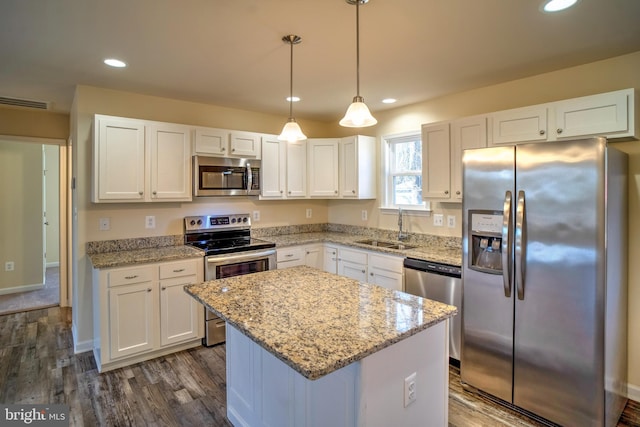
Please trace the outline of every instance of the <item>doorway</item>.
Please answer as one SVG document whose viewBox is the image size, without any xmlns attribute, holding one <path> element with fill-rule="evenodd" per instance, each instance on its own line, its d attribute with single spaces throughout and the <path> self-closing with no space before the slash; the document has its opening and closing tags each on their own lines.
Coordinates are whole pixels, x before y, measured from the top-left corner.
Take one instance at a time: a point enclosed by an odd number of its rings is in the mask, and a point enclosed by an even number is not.
<svg viewBox="0 0 640 427">
<path fill-rule="evenodd" d="M 4 207 L 0 207 L 0 233 L 5 237 L 0 247 L 0 315 L 67 304 L 67 278 L 65 265 L 66 253 L 66 239 L 63 234 L 66 203 L 65 183 L 66 179 L 66 141 L 34 138 L 0 136 L 0 193 Z"/>
</svg>

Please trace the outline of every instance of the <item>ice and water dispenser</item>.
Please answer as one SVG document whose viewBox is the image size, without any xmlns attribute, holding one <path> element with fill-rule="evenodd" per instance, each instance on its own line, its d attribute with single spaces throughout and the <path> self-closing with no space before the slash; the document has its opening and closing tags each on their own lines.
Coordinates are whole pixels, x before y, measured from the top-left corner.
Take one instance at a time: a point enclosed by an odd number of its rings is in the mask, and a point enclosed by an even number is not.
<svg viewBox="0 0 640 427">
<path fill-rule="evenodd" d="M 494 274 L 502 274 L 502 238 L 503 216 L 502 212 L 477 210 L 469 210 L 469 253 L 469 268 L 479 271 Z"/>
</svg>

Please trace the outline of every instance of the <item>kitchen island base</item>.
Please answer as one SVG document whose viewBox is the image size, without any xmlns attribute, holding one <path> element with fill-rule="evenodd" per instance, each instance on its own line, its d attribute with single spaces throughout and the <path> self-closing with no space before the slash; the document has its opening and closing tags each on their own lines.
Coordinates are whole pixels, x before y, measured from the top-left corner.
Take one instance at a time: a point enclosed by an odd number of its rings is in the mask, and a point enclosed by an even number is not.
<svg viewBox="0 0 640 427">
<path fill-rule="evenodd" d="M 448 422 L 448 335 L 449 321 L 445 320 L 392 345 L 315 380 L 309 380 L 257 344 L 231 325 L 227 323 L 227 416 L 235 427 L 287 426 L 382 427 L 393 425 L 406 427 L 419 426 L 446 426 Z M 415 373 L 414 401 L 405 405 L 406 379 Z"/>
</svg>

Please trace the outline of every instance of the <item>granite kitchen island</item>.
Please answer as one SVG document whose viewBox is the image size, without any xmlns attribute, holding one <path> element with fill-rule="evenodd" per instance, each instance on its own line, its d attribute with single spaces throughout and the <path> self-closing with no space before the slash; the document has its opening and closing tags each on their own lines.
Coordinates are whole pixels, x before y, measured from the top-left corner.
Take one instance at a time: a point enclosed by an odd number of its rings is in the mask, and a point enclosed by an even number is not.
<svg viewBox="0 0 640 427">
<path fill-rule="evenodd" d="M 227 416 L 235 426 L 390 426 L 446 426 L 448 405 L 448 319 L 456 313 L 455 307 L 302 266 L 245 275 L 185 286 L 185 291 L 227 321 Z"/>
</svg>

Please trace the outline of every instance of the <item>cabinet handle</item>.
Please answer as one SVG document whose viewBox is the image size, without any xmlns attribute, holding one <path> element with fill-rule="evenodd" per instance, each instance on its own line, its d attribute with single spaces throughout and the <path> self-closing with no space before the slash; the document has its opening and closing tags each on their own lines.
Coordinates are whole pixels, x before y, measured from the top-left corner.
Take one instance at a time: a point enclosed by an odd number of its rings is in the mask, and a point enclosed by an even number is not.
<svg viewBox="0 0 640 427">
<path fill-rule="evenodd" d="M 294 255 L 292 254 L 287 254 L 284 256 L 288 257 L 292 257 Z"/>
<path fill-rule="evenodd" d="M 539 133 L 540 135 L 544 135 L 545 134 L 545 130 L 540 130 Z"/>
<path fill-rule="evenodd" d="M 148 287 L 147 292 L 152 292 L 152 290 L 153 289 L 149 288 Z"/>
<path fill-rule="evenodd" d="M 174 269 L 173 272 L 176 273 L 182 272 L 185 271 L 185 268 L 181 268 L 179 269 Z"/>
<path fill-rule="evenodd" d="M 125 279 L 129 280 L 134 279 L 138 277 L 138 275 L 133 275 L 131 276 L 125 276 Z"/>
<path fill-rule="evenodd" d="M 161 289 L 162 291 L 166 290 L 166 288 L 164 285 Z"/>
<path fill-rule="evenodd" d="M 557 131 L 558 134 L 560 134 L 564 131 L 563 130 L 562 128 L 558 128 Z"/>
</svg>

